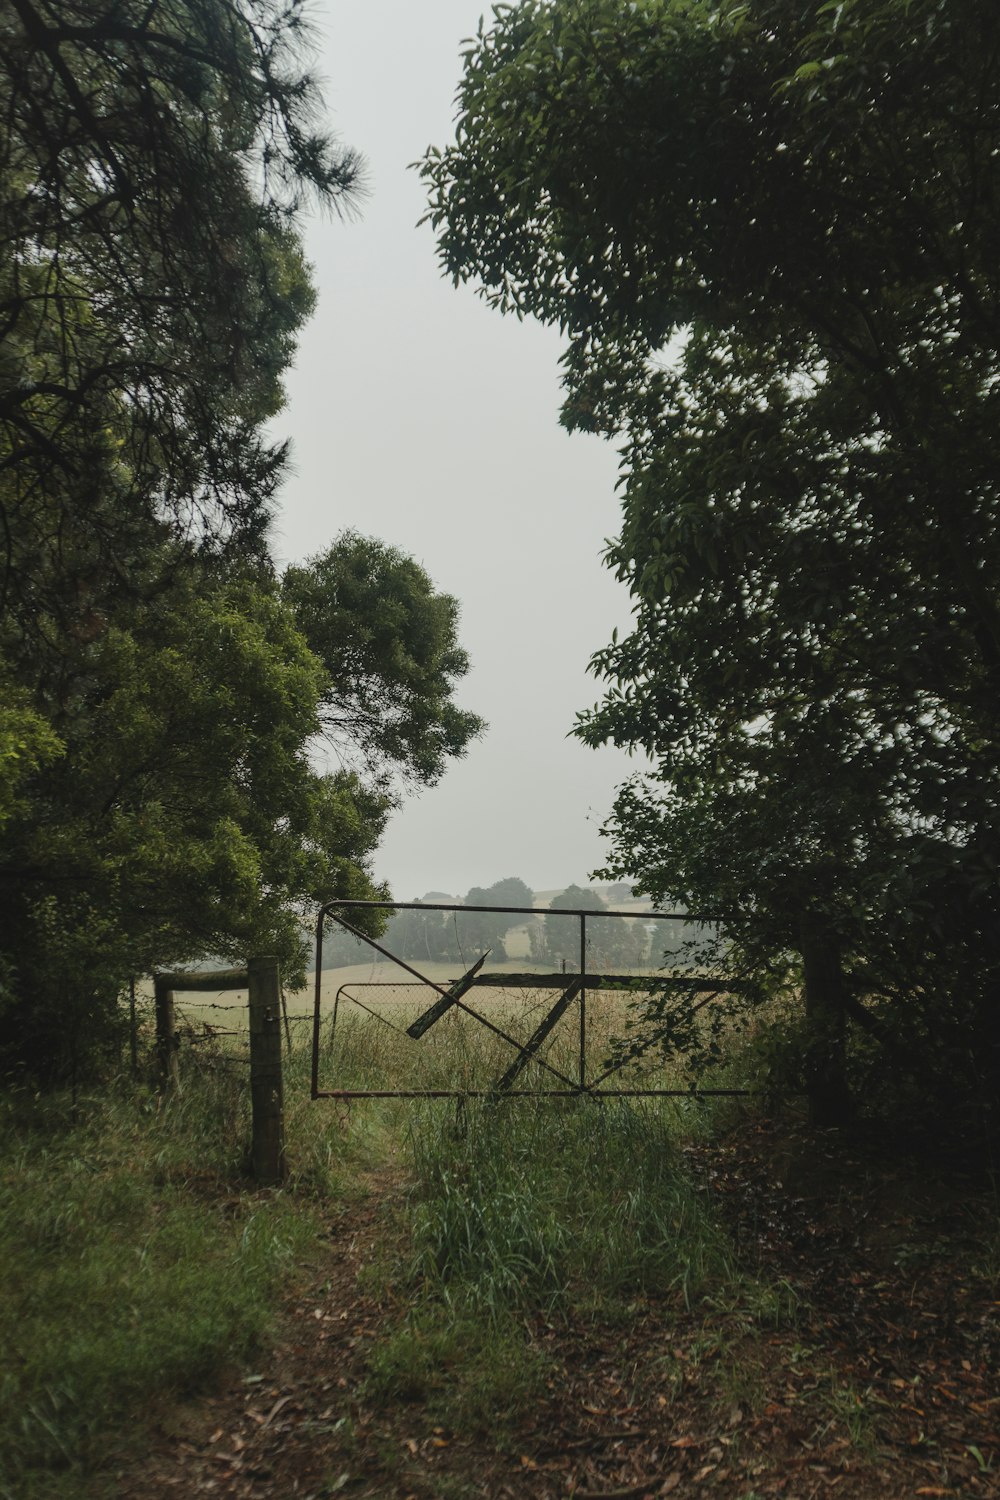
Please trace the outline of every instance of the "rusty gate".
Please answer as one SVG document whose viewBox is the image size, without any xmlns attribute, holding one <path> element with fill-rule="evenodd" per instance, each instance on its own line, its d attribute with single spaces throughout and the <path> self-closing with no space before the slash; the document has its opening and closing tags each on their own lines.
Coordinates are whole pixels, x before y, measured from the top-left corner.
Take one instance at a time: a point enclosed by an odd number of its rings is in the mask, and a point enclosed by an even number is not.
<svg viewBox="0 0 1000 1500">
<path fill-rule="evenodd" d="M 685 914 L 660 912 L 625 913 L 572 909 L 472 906 L 454 903 L 340 900 L 324 904 L 317 917 L 316 931 L 311 1090 L 312 1099 L 557 1097 L 656 1097 L 742 1094 L 742 1090 L 714 1089 L 616 1087 L 617 1077 L 636 1054 L 605 1064 L 592 1078 L 587 1075 L 588 995 L 596 991 L 649 992 L 663 985 L 666 976 L 661 972 L 647 974 L 588 972 L 588 920 L 691 921 Z M 332 921 L 434 995 L 430 1002 L 403 1032 L 416 1045 L 447 1014 L 460 1011 L 512 1049 L 509 1065 L 489 1088 L 321 1088 L 322 972 L 324 933 L 328 921 Z M 458 977 L 445 984 L 431 978 L 351 923 L 343 913 L 362 909 L 395 912 L 407 910 L 574 920 L 579 924 L 578 967 L 575 972 L 491 972 L 485 968 L 488 950 Z M 475 989 L 559 991 L 550 1007 L 527 1039 L 519 1039 L 471 1003 Z M 543 1055 L 542 1047 L 574 1005 L 578 1021 L 575 1065 L 569 1072 Z M 394 987 L 385 981 L 354 981 L 341 984 L 336 991 L 329 1027 L 332 1041 L 342 994 L 377 1020 L 387 1020 L 360 999 L 356 991 Z M 709 976 L 670 976 L 671 986 L 699 996 L 694 1009 L 699 1009 L 728 988 Z M 544 1087 L 526 1087 L 521 1077 L 531 1065 L 547 1074 Z"/>
</svg>

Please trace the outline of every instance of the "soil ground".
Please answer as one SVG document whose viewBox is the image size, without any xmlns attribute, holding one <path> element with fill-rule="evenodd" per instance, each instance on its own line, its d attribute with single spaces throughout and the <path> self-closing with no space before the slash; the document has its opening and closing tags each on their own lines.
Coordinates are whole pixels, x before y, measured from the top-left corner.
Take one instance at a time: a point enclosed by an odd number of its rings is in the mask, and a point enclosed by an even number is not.
<svg viewBox="0 0 1000 1500">
<path fill-rule="evenodd" d="M 364 1195 L 333 1213 L 322 1249 L 286 1301 L 276 1343 L 253 1369 L 230 1371 L 212 1394 L 160 1414 L 144 1453 L 116 1475 L 114 1492 L 126 1500 L 207 1495 L 234 1500 L 313 1500 L 336 1495 L 431 1500 L 465 1497 L 542 1500 L 656 1496 L 802 1500 L 1000 1496 L 1000 1301 L 984 1225 L 997 1223 L 997 1204 L 983 1183 L 956 1170 L 885 1165 L 862 1142 L 851 1146 L 764 1123 L 687 1153 L 701 1190 L 717 1202 L 748 1272 L 765 1289 L 758 1302 L 696 1308 L 643 1300 L 613 1322 L 570 1326 L 533 1320 L 526 1332 L 549 1361 L 545 1396 L 510 1426 L 479 1432 L 448 1431 L 420 1401 L 377 1407 L 363 1396 L 371 1350 L 406 1310 L 389 1292 L 376 1297 L 364 1269 L 382 1254 L 405 1183 L 389 1172 L 366 1180 Z"/>
</svg>

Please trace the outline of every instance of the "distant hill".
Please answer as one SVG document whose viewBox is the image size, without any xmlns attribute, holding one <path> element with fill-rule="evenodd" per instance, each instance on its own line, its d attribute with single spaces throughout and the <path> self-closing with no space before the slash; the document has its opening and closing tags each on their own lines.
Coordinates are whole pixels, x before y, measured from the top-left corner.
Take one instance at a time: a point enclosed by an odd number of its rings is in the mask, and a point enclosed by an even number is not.
<svg viewBox="0 0 1000 1500">
<path fill-rule="evenodd" d="M 647 897 L 636 898 L 632 894 L 633 887 L 628 884 L 604 885 L 585 882 L 576 882 L 585 888 L 596 892 L 611 910 L 631 910 L 640 911 L 653 909 L 651 903 Z M 553 898 L 561 894 L 568 886 L 555 889 L 535 892 L 535 906 L 540 909 L 548 908 Z"/>
</svg>

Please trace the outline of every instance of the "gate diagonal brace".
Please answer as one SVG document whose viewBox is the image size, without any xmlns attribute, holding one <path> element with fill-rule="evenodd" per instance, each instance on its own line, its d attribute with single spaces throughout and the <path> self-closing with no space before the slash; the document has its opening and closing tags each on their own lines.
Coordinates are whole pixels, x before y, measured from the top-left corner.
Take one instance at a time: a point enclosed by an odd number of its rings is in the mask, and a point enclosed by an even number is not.
<svg viewBox="0 0 1000 1500">
<path fill-rule="evenodd" d="M 483 966 L 491 950 L 489 948 L 466 973 L 450 987 L 447 992 L 407 1028 L 407 1033 L 413 1040 L 419 1040 L 454 1004 L 458 1002 L 472 985 L 475 978 Z"/>
<path fill-rule="evenodd" d="M 495 1086 L 497 1092 L 508 1091 L 524 1069 L 533 1058 L 542 1044 L 561 1018 L 570 1004 L 576 999 L 582 989 L 582 978 L 577 978 L 569 986 L 539 1025 L 527 1043 L 520 1049 L 519 1054 Z"/>
</svg>

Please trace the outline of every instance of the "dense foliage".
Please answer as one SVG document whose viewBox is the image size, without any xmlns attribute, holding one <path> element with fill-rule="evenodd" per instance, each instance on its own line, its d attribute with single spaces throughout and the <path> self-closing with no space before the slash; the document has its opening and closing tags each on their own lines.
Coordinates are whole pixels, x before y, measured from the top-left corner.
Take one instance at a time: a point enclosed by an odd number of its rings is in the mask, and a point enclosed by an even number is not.
<svg viewBox="0 0 1000 1500">
<path fill-rule="evenodd" d="M 409 908 L 396 911 L 389 922 L 385 941 L 394 954 L 412 959 L 455 962 L 466 968 L 484 954 L 489 954 L 490 966 L 506 961 L 508 955 L 504 940 L 511 929 L 523 925 L 525 917 L 508 912 L 443 912 L 432 909 L 435 903 L 449 904 L 453 899 L 444 894 L 423 897 L 430 909 Z M 534 894 L 519 877 L 505 877 L 486 887 L 471 887 L 462 904 L 471 907 L 509 907 L 532 908 Z"/>
<path fill-rule="evenodd" d="M 457 641 L 458 604 L 451 596 L 436 593 L 426 571 L 413 559 L 380 542 L 348 533 L 331 550 L 302 567 L 289 567 L 282 580 L 282 596 L 291 607 L 299 628 L 327 671 L 330 686 L 320 710 L 324 732 L 346 758 L 362 754 L 365 769 L 382 781 L 399 777 L 408 782 L 432 784 L 441 776 L 449 758 L 461 754 L 468 740 L 482 730 L 482 720 L 453 703 L 454 682 L 468 670 L 468 657 Z"/>
<path fill-rule="evenodd" d="M 0 902 L 0 1069 L 26 1066 L 48 1077 L 77 1067 L 114 1036 L 118 994 L 129 975 L 206 956 L 277 951 L 289 980 L 302 973 L 302 910 L 337 895 L 375 895 L 369 859 L 402 785 L 432 782 L 481 725 L 451 701 L 468 661 L 456 642 L 457 608 L 415 563 L 375 543 L 344 535 L 319 558 L 276 579 L 266 535 L 285 452 L 265 432 L 283 399 L 281 378 L 314 298 L 295 231 L 307 195 L 338 208 L 357 197 L 359 161 L 315 128 L 316 91 L 300 60 L 302 7 L 273 0 L 172 0 L 169 5 L 12 0 L 0 22 L 0 329 Z M 312 751 L 335 727 L 340 759 L 331 773 L 317 771 Z"/>
<path fill-rule="evenodd" d="M 635 627 L 594 659 L 609 691 L 578 732 L 649 752 L 656 770 L 622 789 L 611 824 L 612 870 L 721 924 L 729 961 L 771 988 L 804 967 L 809 1014 L 806 1062 L 819 1117 L 839 1118 L 845 1103 L 837 1068 L 847 1011 L 904 1071 L 919 1056 L 1000 1082 L 1000 797 L 997 690 L 1000 679 L 1000 493 L 997 482 L 1000 201 L 1000 14 L 984 0 L 751 0 L 747 3 L 653 0 L 623 8 L 604 0 L 527 0 L 498 10 L 467 53 L 456 144 L 424 161 L 444 265 L 457 278 L 477 280 L 495 306 L 558 324 L 567 335 L 565 422 L 623 437 L 623 526 L 608 559 L 634 595 Z"/>
<path fill-rule="evenodd" d="M 628 919 L 608 915 L 608 904 L 596 890 L 572 884 L 532 915 L 536 897 L 518 877 L 506 877 L 487 887 L 471 887 L 456 911 L 434 910 L 436 903 L 451 904 L 452 898 L 440 892 L 423 897 L 423 902 L 394 912 L 382 941 L 394 955 L 413 961 L 445 961 L 467 968 L 478 958 L 488 954 L 488 970 L 505 963 L 552 968 L 578 972 L 581 957 L 579 921 L 547 916 L 547 912 L 587 912 L 585 961 L 588 972 L 622 972 L 659 963 L 665 948 L 682 948 L 687 929 L 683 922 L 667 923 L 664 928 L 637 915 Z M 330 931 L 324 943 L 324 966 L 333 967 L 371 961 L 371 950 L 345 932 Z M 617 891 L 630 894 L 632 887 L 620 886 Z"/>
<path fill-rule="evenodd" d="M 643 965 L 650 956 L 650 925 L 639 919 L 601 916 L 607 909 L 607 904 L 599 893 L 591 888 L 572 884 L 549 902 L 549 911 L 594 913 L 585 917 L 585 966 L 589 971 L 624 972 Z M 541 961 L 559 965 L 571 972 L 581 967 L 581 928 L 579 920 L 568 920 L 556 917 L 540 920 L 529 931 L 532 956 Z"/>
</svg>

